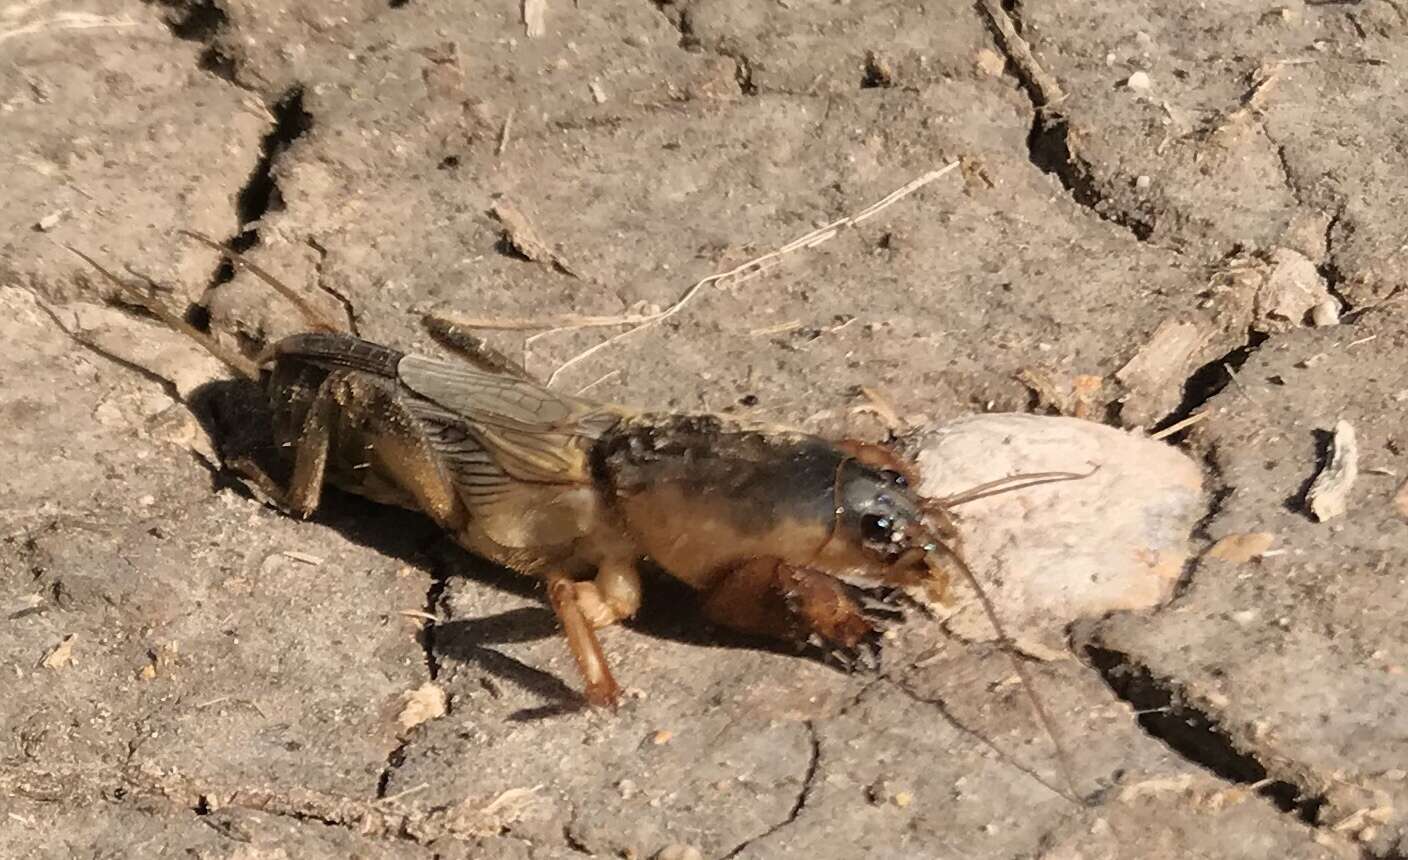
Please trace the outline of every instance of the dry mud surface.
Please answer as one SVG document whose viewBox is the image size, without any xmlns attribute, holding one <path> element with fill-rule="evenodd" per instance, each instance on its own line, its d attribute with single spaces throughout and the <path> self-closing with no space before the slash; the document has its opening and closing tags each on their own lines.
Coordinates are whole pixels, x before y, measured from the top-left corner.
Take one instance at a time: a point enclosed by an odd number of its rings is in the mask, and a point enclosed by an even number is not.
<svg viewBox="0 0 1408 860">
<path fill-rule="evenodd" d="M 5 856 L 943 858 L 1408 857 L 1408 645 L 1400 610 L 1408 594 L 1408 302 L 1403 299 L 1408 235 L 1408 6 L 1398 0 L 1179 3 L 548 0 L 541 35 L 527 36 L 517 1 L 28 0 L 0 5 L 0 338 L 0 690 L 0 850 Z M 1201 415 L 1170 439 L 1205 468 L 1197 553 L 1229 535 L 1271 535 L 1189 563 L 1166 607 L 1084 620 L 1070 628 L 1066 659 L 1029 664 L 1072 751 L 1081 804 L 1059 797 L 1057 761 L 999 650 L 911 624 L 877 674 L 857 674 L 710 631 L 668 583 L 650 592 L 640 619 L 603 635 L 631 699 L 615 717 L 571 708 L 576 672 L 533 583 L 475 562 L 418 519 L 335 494 L 309 523 L 277 514 L 222 470 L 201 422 L 219 402 L 219 367 L 163 328 L 109 305 L 110 291 L 63 243 L 162 286 L 167 302 L 233 344 L 259 342 L 300 327 L 291 307 L 177 228 L 228 240 L 374 339 L 430 351 L 416 314 L 431 307 L 479 317 L 625 313 L 669 305 L 691 284 L 854 212 L 953 160 L 962 167 L 757 279 L 702 291 L 674 317 L 566 366 L 556 386 L 654 407 L 753 414 L 831 434 L 882 435 L 859 389 L 875 390 L 916 427 L 975 412 L 1060 412 L 1151 431 Z M 1319 523 L 1303 501 L 1341 419 L 1357 430 L 1360 472 L 1342 516 Z M 544 377 L 621 327 L 494 338 Z M 490 209 L 505 202 L 526 216 L 560 263 L 534 263 L 508 249 Z"/>
</svg>

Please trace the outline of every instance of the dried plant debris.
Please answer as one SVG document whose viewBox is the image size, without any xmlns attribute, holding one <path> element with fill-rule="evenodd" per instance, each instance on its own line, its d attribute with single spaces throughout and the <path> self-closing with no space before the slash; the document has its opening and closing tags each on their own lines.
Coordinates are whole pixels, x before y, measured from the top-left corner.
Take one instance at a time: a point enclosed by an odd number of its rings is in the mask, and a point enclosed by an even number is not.
<svg viewBox="0 0 1408 860">
<path fill-rule="evenodd" d="M 1358 475 L 1358 449 L 1355 431 L 1349 422 L 1340 419 L 1335 426 L 1330 456 L 1324 468 L 1315 479 L 1307 493 L 1306 499 L 1309 512 L 1320 522 L 1345 514 L 1348 496 Z"/>
<path fill-rule="evenodd" d="M 41 666 L 48 669 L 56 670 L 70 666 L 74 661 L 73 649 L 78 634 L 68 634 L 55 646 L 48 652 L 41 662 Z"/>
<path fill-rule="evenodd" d="M 562 257 L 543 239 L 524 214 L 510 204 L 500 201 L 493 206 L 491 213 L 504 227 L 503 239 L 509 248 L 526 259 L 556 268 L 563 273 L 574 277 L 578 276 Z"/>
<path fill-rule="evenodd" d="M 415 690 L 407 693 L 403 697 L 403 706 L 398 716 L 397 720 L 403 730 L 409 730 L 418 725 L 443 716 L 447 711 L 448 700 L 444 689 L 432 682 L 427 682 Z"/>
<path fill-rule="evenodd" d="M 1167 319 L 1160 324 L 1136 354 L 1114 374 L 1127 391 L 1121 411 L 1122 418 L 1130 425 L 1147 425 L 1166 415 L 1176 407 L 1181 395 L 1180 381 L 1187 378 L 1195 356 L 1206 341 L 1208 334 L 1192 321 Z"/>
<path fill-rule="evenodd" d="M 525 33 L 529 38 L 536 38 L 542 36 L 545 32 L 546 0 L 522 0 L 522 21 L 524 25 Z"/>
<path fill-rule="evenodd" d="M 1265 532 L 1253 532 L 1251 533 L 1236 533 L 1227 535 L 1218 540 L 1206 553 L 1207 558 L 1236 563 L 1244 563 L 1263 556 L 1271 549 L 1275 542 L 1276 535 Z"/>
<path fill-rule="evenodd" d="M 1310 323 L 1317 326 L 1337 324 L 1339 320 L 1339 303 L 1329 292 L 1326 282 L 1317 269 L 1315 263 L 1297 251 L 1279 248 L 1269 254 L 1269 259 L 1262 269 L 1263 280 L 1255 295 L 1254 324 L 1259 330 L 1269 333 L 1287 331 Z"/>
<path fill-rule="evenodd" d="M 1270 251 L 1238 255 L 1226 263 L 1213 278 L 1213 286 L 1250 296 L 1252 303 L 1252 328 L 1259 332 L 1271 334 L 1285 332 L 1308 325 L 1321 326 L 1338 324 L 1340 317 L 1340 303 L 1332 294 L 1315 261 L 1299 250 L 1279 247 Z"/>
</svg>

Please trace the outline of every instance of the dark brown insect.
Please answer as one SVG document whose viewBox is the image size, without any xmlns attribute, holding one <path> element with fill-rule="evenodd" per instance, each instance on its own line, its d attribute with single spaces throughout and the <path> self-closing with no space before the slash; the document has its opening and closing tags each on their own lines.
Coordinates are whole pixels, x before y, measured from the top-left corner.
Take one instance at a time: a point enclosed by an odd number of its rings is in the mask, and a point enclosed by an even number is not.
<svg viewBox="0 0 1408 860">
<path fill-rule="evenodd" d="M 922 500 L 904 464 L 886 449 L 714 416 L 643 412 L 550 391 L 477 339 L 434 317 L 426 321 L 433 336 L 469 363 L 448 363 L 368 342 L 321 318 L 300 296 L 257 266 L 198 235 L 298 305 L 313 330 L 281 339 L 254 361 L 226 349 L 144 295 L 140 300 L 170 326 L 185 332 L 237 372 L 263 385 L 273 414 L 275 442 L 290 455 L 287 483 L 279 484 L 248 459 L 230 464 L 296 515 L 307 517 L 317 508 L 325 483 L 379 502 L 424 512 L 468 551 L 542 580 L 585 681 L 585 696 L 592 704 L 613 705 L 621 694 L 593 630 L 636 614 L 642 601 L 639 567 L 647 559 L 699 593 L 706 617 L 726 628 L 785 640 L 819 642 L 841 655 L 858 656 L 874 645 L 877 630 L 844 580 L 894 587 L 921 587 L 940 600 L 954 566 L 966 572 L 953 549 L 956 536 L 945 506 L 998 491 L 1004 480 L 947 500 Z M 130 297 L 133 290 L 85 255 L 79 254 Z M 1066 475 L 1033 475 L 1022 481 L 1060 479 Z"/>
</svg>

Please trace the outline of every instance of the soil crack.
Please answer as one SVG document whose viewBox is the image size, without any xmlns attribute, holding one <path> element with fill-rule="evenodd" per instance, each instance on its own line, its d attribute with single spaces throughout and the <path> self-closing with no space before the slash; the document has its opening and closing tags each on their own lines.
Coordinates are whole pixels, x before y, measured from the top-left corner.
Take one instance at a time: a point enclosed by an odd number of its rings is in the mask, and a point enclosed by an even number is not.
<svg viewBox="0 0 1408 860">
<path fill-rule="evenodd" d="M 1094 644 L 1086 644 L 1085 653 L 1115 695 L 1132 706 L 1142 729 L 1182 758 L 1225 780 L 1247 786 L 1285 813 L 1294 815 L 1305 824 L 1317 827 L 1319 811 L 1326 801 L 1325 795 L 1289 779 L 1282 773 L 1272 774 L 1272 769 L 1252 752 L 1243 749 L 1213 715 L 1191 703 L 1176 680 L 1156 677 L 1149 667 L 1138 662 L 1128 654 Z"/>
<path fill-rule="evenodd" d="M 1146 214 L 1126 211 L 1109 205 L 1089 164 L 1075 152 L 1069 120 L 1061 113 L 1059 106 L 1068 96 L 1058 80 L 1043 68 L 1022 33 L 1022 24 L 1017 4 L 1005 4 L 998 0 L 979 0 L 978 4 L 994 37 L 1033 106 L 1033 120 L 1027 143 L 1030 162 L 1041 171 L 1057 178 L 1078 205 L 1089 210 L 1102 220 L 1122 227 L 1141 242 L 1148 241 L 1154 229 L 1152 219 Z"/>
<path fill-rule="evenodd" d="M 1183 396 L 1178 406 L 1154 426 L 1155 432 L 1184 420 L 1204 408 L 1211 399 L 1220 393 L 1236 380 L 1236 374 L 1270 336 L 1264 333 L 1248 329 L 1243 342 L 1197 368 L 1185 380 L 1182 385 Z"/>
<path fill-rule="evenodd" d="M 366 837 L 426 843 L 447 836 L 456 837 L 474 835 L 460 826 L 446 810 L 410 811 L 392 802 L 366 801 L 303 788 L 213 787 L 179 775 L 152 774 L 131 767 L 114 772 L 20 770 L 7 768 L 0 780 L 0 792 L 38 800 L 79 805 L 101 800 L 133 804 L 146 809 L 157 803 L 201 817 L 227 809 L 252 811 L 347 829 Z"/>
<path fill-rule="evenodd" d="M 729 860 L 736 857 L 755 843 L 767 839 L 797 821 L 810 799 L 820 767 L 822 757 L 820 736 L 814 720 L 807 720 L 803 724 L 808 734 L 810 746 L 810 757 L 798 793 L 786 817 L 763 832 L 747 839 L 722 856 L 721 860 Z"/>
<path fill-rule="evenodd" d="M 242 252 L 258 244 L 259 221 L 269 212 L 283 210 L 284 203 L 275 175 L 275 165 L 280 156 L 297 140 L 313 127 L 313 117 L 304 107 L 304 88 L 300 85 L 294 85 L 269 109 L 275 122 L 261 142 L 261 156 L 250 178 L 236 196 L 236 208 L 241 230 L 230 242 L 232 249 Z"/>
<path fill-rule="evenodd" d="M 317 261 L 315 265 L 315 283 L 319 290 L 325 293 L 334 299 L 342 306 L 348 325 L 349 330 L 354 336 L 358 334 L 357 314 L 354 304 L 348 296 L 326 282 L 324 275 L 324 269 L 328 254 L 327 248 L 316 239 L 310 236 L 305 242 L 317 253 Z"/>
<path fill-rule="evenodd" d="M 277 159 L 313 126 L 313 115 L 304 109 L 304 91 L 302 85 L 294 85 L 269 109 L 274 124 L 261 140 L 261 155 L 250 177 L 235 196 L 236 216 L 239 231 L 225 243 L 236 252 L 244 252 L 258 244 L 261 219 L 269 212 L 282 210 L 285 205 L 274 174 Z M 234 279 L 235 268 L 229 260 L 221 259 L 207 285 L 204 299 L 198 304 L 203 308 L 207 303 L 211 292 Z M 340 294 L 324 289 L 342 302 L 351 319 L 351 308 Z M 323 257 L 320 252 L 320 270 Z"/>
<path fill-rule="evenodd" d="M 166 16 L 167 26 L 176 38 L 205 45 L 198 61 L 199 68 L 247 92 L 255 92 L 237 80 L 237 62 L 220 43 L 220 37 L 229 24 L 228 15 L 215 0 L 159 0 L 169 10 Z"/>
</svg>

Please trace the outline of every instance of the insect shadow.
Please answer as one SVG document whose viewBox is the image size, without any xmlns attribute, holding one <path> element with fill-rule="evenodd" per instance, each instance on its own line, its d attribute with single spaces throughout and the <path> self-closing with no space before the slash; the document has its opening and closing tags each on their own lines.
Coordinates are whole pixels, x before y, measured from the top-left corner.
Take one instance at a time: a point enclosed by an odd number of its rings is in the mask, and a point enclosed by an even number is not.
<svg viewBox="0 0 1408 860">
<path fill-rule="evenodd" d="M 539 582 L 475 556 L 457 546 L 426 516 L 325 487 L 321 504 L 307 521 L 334 530 L 349 541 L 412 566 L 430 570 L 437 580 L 425 610 L 434 615 L 445 582 L 456 576 L 535 603 L 476 618 L 459 618 L 425 626 L 418 636 L 433 665 L 444 658 L 468 665 L 544 700 L 547 704 L 515 713 L 511 719 L 524 720 L 554 716 L 585 707 L 581 694 L 558 676 L 515 659 L 494 647 L 560 637 L 559 625 Z M 190 393 L 186 403 L 225 461 L 242 457 L 251 459 L 278 481 L 287 480 L 286 459 L 278 457 L 271 431 L 273 418 L 262 390 L 249 380 L 209 381 Z M 749 636 L 707 623 L 701 616 L 698 596 L 687 586 L 647 564 L 641 570 L 651 597 L 634 618 L 620 622 L 624 627 L 648 636 L 703 647 L 737 650 L 742 649 L 803 657 L 841 671 L 820 649 L 796 647 L 770 638 Z M 212 491 L 228 490 L 258 500 L 248 486 L 223 468 L 211 467 Z"/>
</svg>

